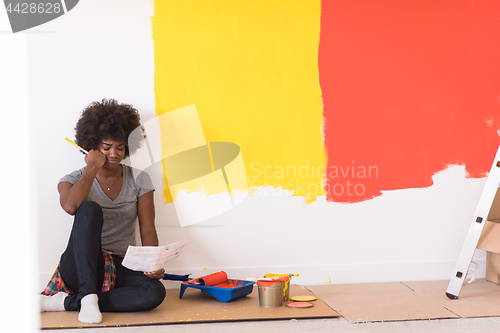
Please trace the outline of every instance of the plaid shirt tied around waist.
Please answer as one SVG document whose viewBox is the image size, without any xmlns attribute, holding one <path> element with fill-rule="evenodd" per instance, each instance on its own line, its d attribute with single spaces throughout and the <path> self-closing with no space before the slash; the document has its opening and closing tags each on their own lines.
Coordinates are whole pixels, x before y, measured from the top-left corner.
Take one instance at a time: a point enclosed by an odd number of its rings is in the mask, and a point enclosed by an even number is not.
<svg viewBox="0 0 500 333">
<path fill-rule="evenodd" d="M 122 255 L 108 251 L 103 249 L 102 251 L 104 262 L 104 277 L 103 284 L 101 290 L 103 292 L 111 290 L 114 288 L 116 279 L 116 267 L 112 255 L 124 257 Z M 64 282 L 61 276 L 60 271 L 60 262 L 59 264 L 50 280 L 45 289 L 45 290 L 40 294 L 50 296 L 57 294 L 59 292 L 64 292 L 70 294 L 75 294 Z"/>
</svg>

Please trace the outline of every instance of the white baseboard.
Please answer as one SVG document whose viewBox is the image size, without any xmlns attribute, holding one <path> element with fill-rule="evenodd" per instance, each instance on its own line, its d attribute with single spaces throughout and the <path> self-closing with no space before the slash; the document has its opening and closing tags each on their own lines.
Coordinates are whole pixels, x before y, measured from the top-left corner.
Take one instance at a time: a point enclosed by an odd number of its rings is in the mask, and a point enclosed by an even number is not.
<svg viewBox="0 0 500 333">
<path fill-rule="evenodd" d="M 416 281 L 439 280 L 449 280 L 452 276 L 456 261 L 441 262 L 399 263 L 381 263 L 324 265 L 288 267 L 225 267 L 205 269 L 195 268 L 169 269 L 165 271 L 172 274 L 190 274 L 194 278 L 223 270 L 228 274 L 229 278 L 242 279 L 253 277 L 261 277 L 268 271 L 292 273 L 296 273 L 300 275 L 292 278 L 292 284 L 304 285 L 325 284 L 339 284 L 362 283 Z M 486 259 L 474 259 L 479 264 L 478 268 L 474 273 L 477 279 L 486 277 Z M 41 289 L 43 289 L 53 273 L 40 273 Z M 178 288 L 179 282 L 175 281 L 163 281 L 167 288 Z"/>
</svg>

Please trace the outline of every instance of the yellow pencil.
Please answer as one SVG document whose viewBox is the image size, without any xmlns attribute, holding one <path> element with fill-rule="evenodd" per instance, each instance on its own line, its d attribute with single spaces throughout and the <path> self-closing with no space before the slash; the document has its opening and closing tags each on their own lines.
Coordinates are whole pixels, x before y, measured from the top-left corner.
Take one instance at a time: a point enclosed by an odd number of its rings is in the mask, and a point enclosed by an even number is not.
<svg viewBox="0 0 500 333">
<path fill-rule="evenodd" d="M 67 138 L 65 138 L 66 141 L 78 148 L 83 152 L 86 154 L 88 154 L 88 151 L 87 151 L 81 147 L 76 144 L 76 143 L 71 140 Z"/>
</svg>

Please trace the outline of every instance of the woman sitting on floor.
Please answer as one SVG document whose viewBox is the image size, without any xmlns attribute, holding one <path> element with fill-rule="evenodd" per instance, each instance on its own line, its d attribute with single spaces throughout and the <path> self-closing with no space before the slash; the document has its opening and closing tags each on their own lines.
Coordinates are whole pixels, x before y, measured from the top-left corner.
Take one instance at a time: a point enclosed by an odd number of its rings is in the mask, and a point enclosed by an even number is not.
<svg viewBox="0 0 500 333">
<path fill-rule="evenodd" d="M 128 137 L 132 131 L 141 125 L 138 113 L 132 106 L 118 103 L 112 99 L 92 103 L 83 112 L 76 126 L 76 143 L 88 151 L 85 159 L 86 166 L 65 176 L 59 181 L 58 188 L 62 208 L 69 214 L 75 216 L 67 248 L 62 255 L 57 269 L 47 287 L 42 294 L 41 311 L 79 311 L 79 321 L 86 323 L 100 323 L 102 319 L 101 312 L 116 312 L 141 311 L 153 309 L 162 303 L 166 294 L 163 284 L 158 280 L 163 277 L 164 269 L 153 272 L 136 272 L 122 266 L 123 257 L 129 245 L 135 245 L 135 224 L 138 219 L 142 246 L 158 246 L 158 239 L 154 222 L 155 215 L 153 196 L 154 189 L 150 177 L 143 171 L 135 177 L 131 167 L 119 163 L 129 155 Z"/>
</svg>

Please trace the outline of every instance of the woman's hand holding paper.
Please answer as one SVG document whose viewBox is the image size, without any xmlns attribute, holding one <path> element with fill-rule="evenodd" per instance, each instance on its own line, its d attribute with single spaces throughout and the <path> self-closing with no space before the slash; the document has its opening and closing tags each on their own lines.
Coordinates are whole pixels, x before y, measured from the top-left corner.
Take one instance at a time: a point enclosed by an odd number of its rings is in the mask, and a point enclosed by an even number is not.
<svg viewBox="0 0 500 333">
<path fill-rule="evenodd" d="M 165 270 L 163 269 L 158 270 L 153 272 L 144 272 L 145 275 L 153 279 L 157 279 L 158 280 L 163 278 L 165 273 Z"/>
</svg>

